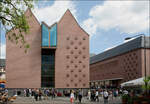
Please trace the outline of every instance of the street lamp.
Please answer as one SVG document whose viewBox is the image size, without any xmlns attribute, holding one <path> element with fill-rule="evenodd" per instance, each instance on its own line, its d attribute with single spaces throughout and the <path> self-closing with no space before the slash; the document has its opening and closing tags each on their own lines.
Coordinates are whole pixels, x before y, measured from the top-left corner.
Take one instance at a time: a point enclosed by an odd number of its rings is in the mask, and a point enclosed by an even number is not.
<svg viewBox="0 0 150 104">
<path fill-rule="evenodd" d="M 144 34 L 140 34 L 138 35 L 137 35 L 130 37 L 125 38 L 125 40 L 128 40 L 133 38 L 136 37 L 142 36 L 144 39 L 144 63 L 145 73 L 144 74 L 146 79 L 147 74 L 146 76 L 146 43 L 145 45 L 146 41 L 145 36 Z"/>
</svg>

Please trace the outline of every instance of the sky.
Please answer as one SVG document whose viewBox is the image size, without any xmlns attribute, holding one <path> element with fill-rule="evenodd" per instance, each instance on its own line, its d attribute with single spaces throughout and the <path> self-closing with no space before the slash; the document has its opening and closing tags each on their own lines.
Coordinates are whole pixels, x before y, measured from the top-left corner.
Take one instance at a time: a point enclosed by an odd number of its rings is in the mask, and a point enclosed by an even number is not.
<svg viewBox="0 0 150 104">
<path fill-rule="evenodd" d="M 120 1 L 118 0 L 114 1 L 108 0 L 110 1 L 94 0 L 93 1 L 87 0 L 71 0 L 57 1 L 43 0 L 39 0 L 39 2 L 35 4 L 34 10 L 32 10 L 32 11 L 38 20 L 39 22 L 44 21 L 49 25 L 53 24 L 55 22 L 59 21 L 59 20 L 68 8 L 74 16 L 79 24 L 90 36 L 90 53 L 93 53 L 98 54 L 112 48 L 116 46 L 124 43 L 124 39 L 127 37 L 131 37 L 140 34 L 150 35 L 149 29 L 150 31 L 149 22 L 150 24 L 149 8 L 149 1 L 147 0 L 142 1 L 138 0 L 130 0 Z M 2 41 L 1 50 L 1 56 L 0 58 L 5 58 L 5 52 L 6 54 L 5 47 L 6 49 L 5 34 L 3 30 L 1 32 L 1 43 Z"/>
</svg>

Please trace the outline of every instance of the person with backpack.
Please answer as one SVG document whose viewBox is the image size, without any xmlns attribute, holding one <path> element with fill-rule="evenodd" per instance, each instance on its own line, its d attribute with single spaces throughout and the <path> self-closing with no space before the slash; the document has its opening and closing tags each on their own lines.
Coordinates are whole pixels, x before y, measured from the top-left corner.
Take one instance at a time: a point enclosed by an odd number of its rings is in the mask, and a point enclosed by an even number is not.
<svg viewBox="0 0 150 104">
<path fill-rule="evenodd" d="M 108 104 L 108 94 L 107 90 L 104 90 L 103 94 L 104 100 L 104 104 Z"/>
</svg>

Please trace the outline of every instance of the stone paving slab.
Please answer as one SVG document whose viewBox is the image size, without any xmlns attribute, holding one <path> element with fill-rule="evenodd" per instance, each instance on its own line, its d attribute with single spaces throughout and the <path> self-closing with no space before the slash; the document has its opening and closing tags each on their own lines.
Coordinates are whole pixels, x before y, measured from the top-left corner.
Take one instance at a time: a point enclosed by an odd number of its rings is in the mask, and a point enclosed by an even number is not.
<svg viewBox="0 0 150 104">
<path fill-rule="evenodd" d="M 17 97 L 17 99 L 11 104 L 70 104 L 70 102 L 69 98 L 65 97 L 58 97 L 53 99 L 53 100 L 50 98 L 48 98 L 48 100 L 37 101 L 36 102 L 34 98 L 28 97 Z M 81 104 L 103 104 L 103 97 L 102 99 L 101 97 L 99 102 L 93 102 L 89 101 L 85 98 L 84 97 Z M 109 103 L 110 104 L 121 104 L 121 102 L 120 98 L 118 98 L 114 100 L 110 100 Z M 80 104 L 78 101 L 78 100 L 73 103 L 75 104 Z"/>
</svg>

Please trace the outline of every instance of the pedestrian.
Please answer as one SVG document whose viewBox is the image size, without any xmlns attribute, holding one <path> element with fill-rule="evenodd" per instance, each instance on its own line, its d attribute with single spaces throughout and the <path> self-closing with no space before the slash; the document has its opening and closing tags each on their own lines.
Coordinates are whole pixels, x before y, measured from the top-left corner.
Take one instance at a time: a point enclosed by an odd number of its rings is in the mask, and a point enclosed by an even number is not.
<svg viewBox="0 0 150 104">
<path fill-rule="evenodd" d="M 94 101 L 94 97 L 95 97 L 94 91 L 92 91 L 91 94 L 91 101 Z"/>
<path fill-rule="evenodd" d="M 35 89 L 35 91 L 34 96 L 36 101 L 38 101 L 38 89 Z"/>
<path fill-rule="evenodd" d="M 98 103 L 99 101 L 99 93 L 97 89 L 95 94 L 96 98 L 95 96 L 96 99 L 95 99 Z"/>
<path fill-rule="evenodd" d="M 51 90 L 52 94 L 52 99 L 55 98 L 55 89 L 53 89 Z"/>
<path fill-rule="evenodd" d="M 34 96 L 34 90 L 32 88 L 31 92 L 31 96 Z"/>
<path fill-rule="evenodd" d="M 104 100 L 104 104 L 108 104 L 108 94 L 107 90 L 104 90 L 103 94 Z"/>
<path fill-rule="evenodd" d="M 115 89 L 113 92 L 113 95 L 116 99 L 117 95 L 117 91 Z"/>
<path fill-rule="evenodd" d="M 81 103 L 82 97 L 82 93 L 80 89 L 78 97 L 80 103 Z"/>
<path fill-rule="evenodd" d="M 113 100 L 113 90 L 110 90 L 109 93 L 111 100 Z"/>
<path fill-rule="evenodd" d="M 93 94 L 93 100 L 95 103 L 96 98 L 95 95 L 96 91 L 94 89 Z"/>
<path fill-rule="evenodd" d="M 75 100 L 79 99 L 78 98 L 78 90 L 76 90 L 75 93 Z"/>
<path fill-rule="evenodd" d="M 125 88 L 123 91 L 123 95 L 124 94 L 128 95 L 128 92 Z"/>
<path fill-rule="evenodd" d="M 26 89 L 26 97 L 29 97 L 29 89 Z"/>
<path fill-rule="evenodd" d="M 89 89 L 88 94 L 88 99 L 91 100 L 91 91 Z"/>
<path fill-rule="evenodd" d="M 32 91 L 33 90 L 29 89 L 29 97 L 32 96 Z"/>
<path fill-rule="evenodd" d="M 47 100 L 48 100 L 48 94 L 49 90 L 48 89 L 44 89 L 44 99 Z"/>
<path fill-rule="evenodd" d="M 72 89 L 70 96 L 70 103 L 73 104 L 74 102 L 74 91 Z"/>
<path fill-rule="evenodd" d="M 39 88 L 39 94 L 38 92 L 39 100 L 43 100 L 41 99 L 42 93 L 42 92 Z"/>
</svg>

